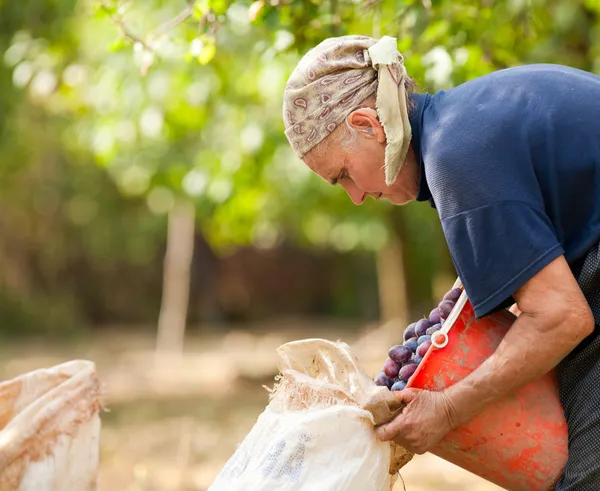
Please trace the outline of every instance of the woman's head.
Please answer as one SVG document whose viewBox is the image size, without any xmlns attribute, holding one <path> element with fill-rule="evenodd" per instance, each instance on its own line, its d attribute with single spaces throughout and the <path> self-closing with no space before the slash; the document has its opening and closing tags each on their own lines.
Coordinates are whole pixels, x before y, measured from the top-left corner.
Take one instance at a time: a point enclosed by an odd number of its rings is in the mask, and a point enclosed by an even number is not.
<svg viewBox="0 0 600 491">
<path fill-rule="evenodd" d="M 384 168 L 386 141 L 386 136 L 383 128 L 378 119 L 374 99 L 368 99 L 361 108 L 352 111 L 345 120 L 329 135 L 307 153 L 303 160 L 311 170 L 331 184 L 338 184 L 342 186 L 355 204 L 360 204 L 370 196 L 376 199 L 386 199 L 395 204 L 404 204 L 416 198 L 419 184 L 419 170 L 414 153 L 410 148 L 396 179 L 390 186 L 386 184 Z"/>
<path fill-rule="evenodd" d="M 409 148 L 411 134 L 408 119 L 408 97 L 414 85 L 404 70 L 401 57 L 392 38 L 384 38 L 380 41 L 362 36 L 346 36 L 326 40 L 304 56 L 290 77 L 284 95 L 284 118 L 288 140 L 296 152 L 313 171 L 332 184 L 338 183 L 342 185 L 355 203 L 360 204 L 368 196 L 385 198 L 396 204 L 402 204 L 415 198 L 418 190 L 419 171 L 413 153 Z"/>
</svg>

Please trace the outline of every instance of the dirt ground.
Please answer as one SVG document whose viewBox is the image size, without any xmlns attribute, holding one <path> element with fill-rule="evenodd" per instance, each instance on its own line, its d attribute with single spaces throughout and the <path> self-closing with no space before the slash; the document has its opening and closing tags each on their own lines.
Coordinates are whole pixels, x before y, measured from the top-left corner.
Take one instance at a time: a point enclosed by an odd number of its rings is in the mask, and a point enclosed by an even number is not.
<svg viewBox="0 0 600 491">
<path fill-rule="evenodd" d="M 258 333 L 235 331 L 188 337 L 184 357 L 155 357 L 153 334 L 123 334 L 117 330 L 75 343 L 48 344 L 31 342 L 6 345 L 0 349 L 0 376 L 5 379 L 36 368 L 51 366 L 70 359 L 83 358 L 95 361 L 104 386 L 107 411 L 102 414 L 100 491 L 205 491 L 266 406 L 268 393 L 262 385 L 271 385 L 277 372 L 275 348 L 286 341 L 311 337 L 325 337 L 332 340 L 341 339 L 356 347 L 356 354 L 367 372 L 374 372 L 382 362 L 390 335 L 389 327 L 361 335 L 343 325 L 304 324 L 291 322 L 286 325 L 266 326 Z M 401 472 L 406 491 L 492 491 L 500 488 L 430 454 L 414 458 Z M 399 480 L 394 491 L 405 489 Z"/>
</svg>

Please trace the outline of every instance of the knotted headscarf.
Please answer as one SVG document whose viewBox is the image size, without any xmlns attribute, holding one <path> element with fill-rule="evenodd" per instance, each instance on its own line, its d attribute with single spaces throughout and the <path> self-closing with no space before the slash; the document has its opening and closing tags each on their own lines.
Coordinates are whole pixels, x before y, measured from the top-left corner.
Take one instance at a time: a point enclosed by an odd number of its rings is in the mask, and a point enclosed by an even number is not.
<svg viewBox="0 0 600 491">
<path fill-rule="evenodd" d="M 326 137 L 355 109 L 366 99 L 376 92 L 376 111 L 386 134 L 385 164 L 386 185 L 391 185 L 396 179 L 406 158 L 411 138 L 411 128 L 408 116 L 405 83 L 406 72 L 403 57 L 397 50 L 396 38 L 385 36 L 379 40 L 364 36 L 353 35 L 327 39 L 308 52 L 300 61 L 290 76 L 284 92 L 283 114 L 285 127 L 285 134 L 292 147 L 301 158 Z"/>
</svg>

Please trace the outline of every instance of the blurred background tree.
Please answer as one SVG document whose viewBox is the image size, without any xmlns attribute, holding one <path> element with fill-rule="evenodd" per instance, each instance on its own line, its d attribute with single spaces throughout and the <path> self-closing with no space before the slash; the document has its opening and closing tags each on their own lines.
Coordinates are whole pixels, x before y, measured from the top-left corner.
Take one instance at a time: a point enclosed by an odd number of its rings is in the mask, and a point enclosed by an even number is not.
<svg viewBox="0 0 600 491">
<path fill-rule="evenodd" d="M 294 157 L 283 134 L 281 102 L 284 83 L 303 52 L 327 37 L 346 34 L 395 35 L 409 72 L 425 91 L 443 90 L 490 71 L 525 63 L 561 63 L 595 72 L 600 71 L 599 2 L 592 0 L 420 1 L 275 0 L 254 2 L 221 0 L 123 2 L 112 0 L 0 2 L 0 37 L 4 59 L 0 71 L 0 205 L 0 310 L 3 334 L 72 333 L 109 324 L 160 326 L 159 347 L 180 351 L 185 324 L 207 326 L 292 315 L 381 321 L 413 318 L 429 312 L 440 292 L 454 280 L 454 272 L 435 212 L 420 202 L 401 207 L 371 202 L 354 207 L 342 189 L 331 189 Z"/>
</svg>

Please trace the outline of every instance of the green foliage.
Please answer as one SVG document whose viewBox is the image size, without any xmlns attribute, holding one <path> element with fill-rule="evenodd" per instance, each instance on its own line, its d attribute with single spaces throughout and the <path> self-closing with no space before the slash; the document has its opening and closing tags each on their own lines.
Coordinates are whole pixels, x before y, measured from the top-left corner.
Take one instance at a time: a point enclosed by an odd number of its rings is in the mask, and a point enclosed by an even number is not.
<svg viewBox="0 0 600 491">
<path fill-rule="evenodd" d="M 70 31 L 72 42 L 68 48 L 20 33 L 9 50 L 23 55 L 10 57 L 17 85 L 27 86 L 31 96 L 48 110 L 72 120 L 69 145 L 90 151 L 127 196 L 143 196 L 153 213 L 166 213 L 177 199 L 188 199 L 197 203 L 199 224 L 216 247 L 253 242 L 267 247 L 290 235 L 305 243 L 348 250 L 357 248 L 376 249 L 384 243 L 390 206 L 353 207 L 341 191 L 328 189 L 305 169 L 288 148 L 281 121 L 281 94 L 287 76 L 303 52 L 328 36 L 355 33 L 396 35 L 410 74 L 427 90 L 446 88 L 495 69 L 526 62 L 562 62 L 592 70 L 596 64 L 594 36 L 599 7 L 593 2 L 577 5 L 565 0 L 555 2 L 518 0 L 507 2 L 441 1 L 309 1 L 231 2 L 223 0 L 199 0 L 190 4 L 157 1 L 136 5 L 115 0 L 81 4 Z"/>
</svg>

